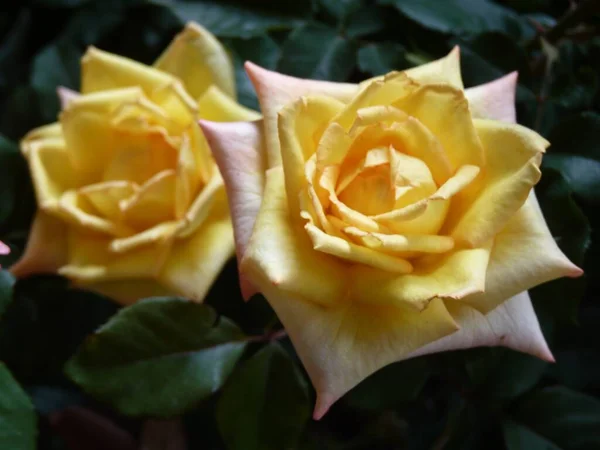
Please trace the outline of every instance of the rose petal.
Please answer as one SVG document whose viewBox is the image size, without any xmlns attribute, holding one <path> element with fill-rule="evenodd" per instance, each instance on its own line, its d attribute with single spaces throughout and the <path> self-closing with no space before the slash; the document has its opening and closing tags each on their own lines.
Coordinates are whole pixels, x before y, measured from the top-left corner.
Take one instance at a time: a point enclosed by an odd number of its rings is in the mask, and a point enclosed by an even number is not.
<svg viewBox="0 0 600 450">
<path fill-rule="evenodd" d="M 516 123 L 516 117 L 515 102 L 517 83 L 517 72 L 513 72 L 509 74 L 487 83 L 467 89 L 464 94 L 469 102 L 471 113 L 474 118 L 497 120 L 510 123 Z"/>
<path fill-rule="evenodd" d="M 188 22 L 183 31 L 178 34 L 154 64 L 155 68 L 173 75 L 179 78 L 193 98 L 199 98 L 210 86 L 215 86 L 228 96 L 235 99 L 235 81 L 233 65 L 224 47 L 210 32 L 200 25 L 194 22 Z"/>
<path fill-rule="evenodd" d="M 519 125 L 476 119 L 475 124 L 485 150 L 486 164 L 483 176 L 478 177 L 476 184 L 480 186 L 480 191 L 461 198 L 460 203 L 454 203 L 444 228 L 458 242 L 474 247 L 488 240 L 498 233 L 524 203 L 532 188 L 538 181 L 541 175 L 539 168 L 542 154 L 549 143 L 536 133 Z"/>
<path fill-rule="evenodd" d="M 260 104 L 264 120 L 266 146 L 268 154 L 267 161 L 270 168 L 281 164 L 280 144 L 277 132 L 277 115 L 281 108 L 303 96 L 312 95 L 322 95 L 345 101 L 349 100 L 358 90 L 358 86 L 350 84 L 300 79 L 264 69 L 248 61 L 245 66 L 247 73 L 255 88 Z"/>
<path fill-rule="evenodd" d="M 33 274 L 42 273 L 54 273 L 67 262 L 68 253 L 67 238 L 67 226 L 63 221 L 48 214 L 43 211 L 38 210 L 32 225 L 24 252 L 18 261 L 13 265 L 9 269 L 15 277 L 22 278 Z"/>
<path fill-rule="evenodd" d="M 261 205 L 265 181 L 266 155 L 263 132 L 262 122 L 216 123 L 201 120 L 200 125 L 209 143 L 224 180 L 234 228 L 237 260 L 239 265 L 246 250 Z M 256 291 L 240 271 L 240 279 L 243 295 L 246 300 Z"/>
<path fill-rule="evenodd" d="M 302 227 L 301 218 L 294 220 L 290 215 L 285 194 L 283 169 L 279 167 L 267 170 L 266 182 L 262 204 L 247 248 L 242 259 L 241 272 L 247 275 L 262 290 L 265 284 L 276 285 L 280 290 L 320 305 L 330 305 L 345 301 L 347 290 L 347 270 L 345 264 L 337 258 L 315 251 L 306 232 Z"/>
<path fill-rule="evenodd" d="M 437 60 L 404 71 L 408 76 L 421 84 L 430 84 L 446 83 L 455 88 L 459 89 L 463 89 L 463 85 L 460 67 L 460 48 L 456 45 L 448 55 Z"/>
<path fill-rule="evenodd" d="M 544 360 L 553 362 L 554 360 L 542 333 L 528 294 L 526 290 L 503 302 L 485 315 L 473 308 L 450 301 L 446 302 L 447 308 L 461 328 L 456 332 L 424 346 L 408 356 L 411 357 L 440 352 L 484 346 L 504 346 L 514 350 L 530 354 Z"/>
<path fill-rule="evenodd" d="M 215 202 L 214 208 L 203 223 L 193 235 L 186 239 L 177 239 L 174 243 L 163 267 L 157 279 L 166 287 L 178 293 L 195 301 L 202 302 L 206 294 L 228 259 L 234 254 L 234 243 L 231 222 L 224 198 L 219 201 Z"/>
<path fill-rule="evenodd" d="M 482 312 L 486 313 L 494 309 L 506 299 L 535 286 L 563 276 L 576 277 L 582 275 L 583 271 L 569 261 L 557 245 L 546 224 L 534 193 L 532 189 L 526 202 L 495 238 L 486 279 L 486 291 L 465 298 L 461 300 Z"/>
<path fill-rule="evenodd" d="M 278 288 L 265 280 L 259 286 L 282 322 L 317 391 L 317 400 L 313 418 L 320 419 L 334 402 L 368 376 L 388 364 L 405 358 L 411 353 L 427 343 L 441 338 L 457 330 L 457 325 L 446 309 L 442 300 L 434 299 L 424 311 L 413 311 L 393 305 L 375 306 L 348 301 L 324 307 Z"/>
<path fill-rule="evenodd" d="M 78 92 L 62 86 L 57 87 L 57 94 L 59 98 L 61 109 L 62 110 L 66 109 L 69 104 L 80 96 Z"/>
<path fill-rule="evenodd" d="M 198 99 L 198 106 L 199 116 L 201 119 L 219 122 L 250 121 L 257 120 L 261 118 L 260 114 L 239 104 L 232 98 L 228 96 L 216 86 L 210 86 Z"/>
</svg>

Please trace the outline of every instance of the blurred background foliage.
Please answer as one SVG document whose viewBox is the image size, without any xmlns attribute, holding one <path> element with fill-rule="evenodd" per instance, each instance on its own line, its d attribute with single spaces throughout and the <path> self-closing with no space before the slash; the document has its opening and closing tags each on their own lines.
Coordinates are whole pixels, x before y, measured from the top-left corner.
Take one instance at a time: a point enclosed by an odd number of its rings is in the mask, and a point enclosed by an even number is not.
<svg viewBox="0 0 600 450">
<path fill-rule="evenodd" d="M 553 365 L 501 348 L 485 348 L 427 356 L 389 366 L 371 376 L 338 402 L 320 423 L 309 419 L 315 395 L 288 340 L 281 337 L 276 317 L 261 296 L 243 305 L 239 292 L 235 262 L 228 264 L 202 306 L 175 299 L 152 299 L 121 311 L 105 297 L 71 287 L 60 277 L 38 276 L 16 282 L 6 271 L 0 272 L 0 438 L 1 449 L 265 449 L 442 449 L 577 450 L 600 449 L 600 248 L 598 243 L 600 192 L 600 2 L 596 0 L 238 0 L 6 0 L 0 7 L 0 239 L 10 245 L 13 253 L 0 259 L 5 268 L 22 252 L 36 205 L 26 167 L 18 149 L 18 141 L 29 129 L 55 120 L 58 112 L 56 85 L 79 88 L 79 59 L 89 44 L 150 64 L 187 20 L 198 21 L 222 40 L 234 58 L 240 102 L 256 108 L 257 100 L 241 65 L 246 60 L 295 76 L 354 82 L 393 70 L 400 70 L 441 57 L 455 45 L 461 46 L 461 63 L 466 87 L 483 83 L 515 70 L 519 71 L 518 122 L 540 132 L 553 143 L 543 163 L 543 178 L 536 190 L 554 237 L 570 258 L 585 269 L 587 276 L 578 280 L 559 280 L 532 290 L 535 307 L 557 361 Z"/>
</svg>

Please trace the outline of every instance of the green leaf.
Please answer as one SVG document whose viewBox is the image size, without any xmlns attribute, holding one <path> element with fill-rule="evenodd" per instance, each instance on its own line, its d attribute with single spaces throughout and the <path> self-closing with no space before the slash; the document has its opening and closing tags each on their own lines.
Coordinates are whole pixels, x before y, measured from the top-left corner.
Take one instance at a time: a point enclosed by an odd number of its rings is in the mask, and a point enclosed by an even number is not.
<svg viewBox="0 0 600 450">
<path fill-rule="evenodd" d="M 2 318 L 7 307 L 12 300 L 13 294 L 13 288 L 15 281 L 14 276 L 9 272 L 5 270 L 0 270 L 0 319 Z"/>
<path fill-rule="evenodd" d="M 431 370 L 427 358 L 415 358 L 389 365 L 377 371 L 359 384 L 343 397 L 342 401 L 352 407 L 360 409 L 373 410 L 392 409 L 400 404 L 408 402 L 417 398 L 431 374 Z M 400 384 L 398 380 L 403 380 Z"/>
<path fill-rule="evenodd" d="M 560 448 L 567 450 L 584 450 L 600 447 L 600 400 L 560 386 L 543 389 L 533 393 L 518 405 L 513 415 L 513 420 L 529 429 L 533 432 L 555 444 Z"/>
<path fill-rule="evenodd" d="M 357 11 L 361 6 L 364 0 L 318 0 L 319 5 L 323 7 L 325 11 L 326 11 L 337 19 L 339 20 L 343 20 L 351 14 Z"/>
<path fill-rule="evenodd" d="M 385 74 L 391 71 L 404 69 L 410 66 L 405 56 L 406 52 L 405 48 L 400 44 L 389 42 L 382 42 L 369 44 L 359 49 L 358 54 L 358 66 L 361 71 L 373 75 L 380 75 Z"/>
<path fill-rule="evenodd" d="M 322 80 L 343 81 L 347 79 L 354 68 L 357 48 L 355 42 L 339 35 L 335 29 L 319 24 L 309 24 L 293 30 L 283 45 L 281 58 L 278 68 L 280 72 L 299 77 Z"/>
<path fill-rule="evenodd" d="M 122 413 L 133 416 L 146 415 L 166 417 L 180 414 L 209 396 L 221 387 L 233 369 L 246 345 L 243 334 L 236 325 L 226 318 L 217 316 L 214 310 L 208 306 L 177 298 L 156 297 L 144 300 L 122 310 L 86 340 L 75 356 L 68 363 L 66 369 L 68 376 L 86 391 L 99 399 L 110 403 Z"/>
<path fill-rule="evenodd" d="M 343 29 L 348 37 L 354 38 L 358 38 L 370 35 L 384 31 L 386 29 L 388 16 L 383 8 L 377 8 L 367 4 L 347 16 Z"/>
<path fill-rule="evenodd" d="M 171 5 L 171 9 L 182 22 L 195 21 L 205 27 L 219 37 L 248 38 L 262 35 L 268 31 L 289 29 L 298 25 L 303 22 L 302 18 L 264 8 L 250 7 L 242 3 L 230 2 L 217 2 L 206 0 L 198 0 L 194 2 L 177 2 Z"/>
<path fill-rule="evenodd" d="M 33 406 L 29 398 L 12 376 L 4 364 L 0 362 L 0 448 L 14 450 L 34 450 L 36 447 L 36 418 Z"/>
<path fill-rule="evenodd" d="M 218 402 L 216 412 L 219 429 L 229 450 L 273 450 L 287 448 L 295 448 L 300 434 L 309 418 L 310 410 L 307 388 L 305 381 L 296 365 L 278 343 L 272 342 L 261 349 L 241 366 L 232 376 L 226 385 Z"/>
<path fill-rule="evenodd" d="M 548 440 L 525 427 L 511 420 L 506 420 L 503 424 L 503 432 L 506 445 L 508 450 L 561 450 L 560 448 Z"/>
<path fill-rule="evenodd" d="M 14 287 L 13 301 L 8 305 L 0 323 L 0 359 L 6 362 L 18 378 L 30 384 L 43 384 L 58 381 L 64 382 L 63 367 L 66 362 L 85 338 L 113 315 L 117 309 L 116 305 L 107 298 L 100 295 L 78 289 L 70 289 L 65 279 L 53 276 L 33 276 L 22 280 L 18 280 Z"/>
<path fill-rule="evenodd" d="M 546 362 L 532 356 L 505 348 L 498 347 L 496 348 L 483 348 L 475 349 L 465 352 L 467 359 L 466 368 L 472 383 L 476 390 L 484 397 L 495 402 L 501 402 L 512 399 L 521 395 L 535 386 L 542 376 L 547 366 Z"/>
<path fill-rule="evenodd" d="M 454 34 L 476 34 L 491 31 L 500 31 L 523 38 L 532 35 L 532 27 L 523 19 L 509 9 L 488 0 L 445 0 L 441 2 L 437 0 L 380 0 L 380 4 L 390 4 L 394 6 L 403 14 L 423 26 L 443 33 Z"/>
</svg>

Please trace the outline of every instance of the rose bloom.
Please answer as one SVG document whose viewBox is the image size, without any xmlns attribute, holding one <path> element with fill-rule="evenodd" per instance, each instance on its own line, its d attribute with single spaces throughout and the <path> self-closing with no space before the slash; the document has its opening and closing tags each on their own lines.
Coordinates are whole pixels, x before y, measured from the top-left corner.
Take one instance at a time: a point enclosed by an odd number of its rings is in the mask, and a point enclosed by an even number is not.
<svg viewBox="0 0 600 450">
<path fill-rule="evenodd" d="M 297 79 L 266 70 L 247 62 L 247 70 L 259 97 L 264 120 L 247 123 L 201 123 L 226 181 L 234 223 L 241 278 L 246 296 L 262 291 L 283 323 L 318 393 L 314 416 L 320 418 L 334 401 L 376 370 L 395 361 L 429 353 L 480 346 L 502 345 L 552 361 L 526 289 L 562 276 L 576 277 L 582 273 L 558 248 L 547 227 L 532 188 L 540 178 L 540 161 L 549 143 L 535 132 L 515 124 L 516 73 L 479 87 L 463 90 L 458 47 L 443 59 L 403 72 L 394 72 L 356 85 Z"/>
<path fill-rule="evenodd" d="M 234 251 L 231 222 L 222 178 L 196 120 L 200 118 L 220 121 L 251 120 L 261 116 L 236 103 L 233 68 L 230 59 L 216 38 L 197 24 L 190 23 L 173 41 L 152 67 L 93 48 L 89 49 L 82 60 L 81 94 L 59 88 L 63 108 L 58 122 L 31 131 L 22 141 L 21 149 L 29 164 L 39 208 L 23 257 L 10 269 L 17 277 L 40 272 L 62 274 L 77 284 L 109 295 L 125 304 L 150 295 L 177 294 L 201 301 L 224 264 Z"/>
</svg>

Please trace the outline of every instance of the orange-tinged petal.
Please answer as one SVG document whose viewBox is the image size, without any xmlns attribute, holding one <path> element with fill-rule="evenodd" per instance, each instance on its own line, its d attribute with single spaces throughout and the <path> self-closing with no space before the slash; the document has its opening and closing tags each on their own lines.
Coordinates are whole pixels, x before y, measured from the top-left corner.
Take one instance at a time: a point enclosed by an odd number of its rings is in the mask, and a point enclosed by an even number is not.
<svg viewBox="0 0 600 450">
<path fill-rule="evenodd" d="M 266 174 L 266 182 L 262 204 L 247 248 L 242 259 L 241 270 L 254 285 L 262 289 L 265 284 L 274 285 L 283 291 L 322 305 L 330 305 L 346 301 L 346 265 L 337 258 L 314 250 L 311 241 L 302 226 L 300 216 L 296 219 L 290 215 L 284 188 L 284 177 L 282 167 L 269 169 Z"/>
<path fill-rule="evenodd" d="M 245 65 L 246 71 L 256 90 L 264 120 L 265 134 L 265 141 L 268 155 L 267 159 L 268 167 L 273 167 L 281 164 L 281 156 L 280 145 L 277 128 L 277 115 L 284 106 L 293 102 L 303 96 L 322 95 L 343 101 L 347 101 L 358 91 L 358 87 L 352 84 L 338 83 L 301 79 L 281 74 L 264 69 L 248 61 Z"/>
<path fill-rule="evenodd" d="M 228 200 L 233 222 L 237 257 L 240 264 L 249 242 L 259 211 L 262 200 L 265 181 L 266 157 L 262 122 L 216 123 L 201 120 L 200 124 L 214 154 L 215 158 L 225 182 Z M 240 271 L 241 288 L 245 299 L 249 299 L 256 290 Z"/>
<path fill-rule="evenodd" d="M 47 213 L 42 210 L 38 210 L 32 225 L 24 252 L 18 261 L 10 267 L 10 271 L 15 277 L 22 278 L 33 274 L 48 273 L 54 273 L 67 262 L 68 255 L 67 234 L 67 225 L 61 220 Z"/>
<path fill-rule="evenodd" d="M 229 97 L 235 99 L 235 82 L 233 65 L 223 46 L 208 30 L 194 22 L 188 22 L 183 31 L 178 34 L 154 64 L 155 68 L 173 75 L 181 80 L 192 97 L 197 98 L 212 86 L 216 86 Z"/>
</svg>

